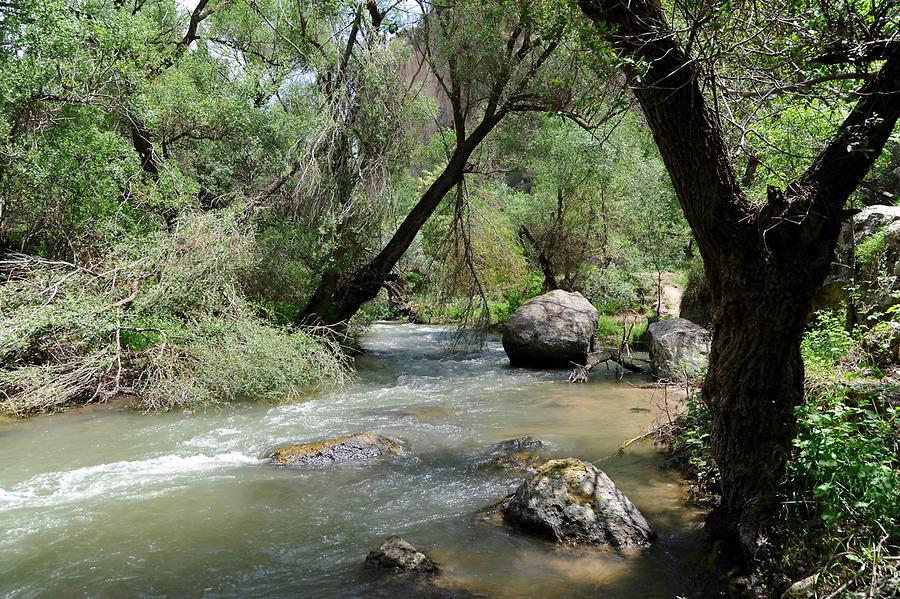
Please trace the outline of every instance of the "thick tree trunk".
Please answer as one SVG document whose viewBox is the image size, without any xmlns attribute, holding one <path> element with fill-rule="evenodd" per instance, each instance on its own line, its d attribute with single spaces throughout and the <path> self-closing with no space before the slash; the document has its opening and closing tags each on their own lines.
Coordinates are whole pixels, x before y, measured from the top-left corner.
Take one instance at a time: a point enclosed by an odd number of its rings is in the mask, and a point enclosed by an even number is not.
<svg viewBox="0 0 900 599">
<path fill-rule="evenodd" d="M 805 251 L 798 244 L 795 255 L 810 258 L 808 275 L 796 275 L 794 260 L 786 264 L 765 259 L 765 247 L 757 246 L 758 259 L 746 262 L 720 257 L 714 258 L 717 277 L 710 287 L 714 300 L 713 336 L 709 369 L 702 390 L 702 396 L 712 415 L 711 446 L 721 477 L 722 504 L 713 519 L 715 535 L 738 541 L 746 559 L 762 558 L 766 548 L 761 544 L 768 518 L 773 514 L 777 499 L 776 488 L 784 468 L 795 432 L 794 408 L 803 400 L 804 371 L 800 353 L 800 340 L 813 293 L 824 278 L 837 235 L 836 226 L 831 235 L 823 236 L 815 252 Z"/>
<path fill-rule="evenodd" d="M 893 52 L 877 77 L 860 89 L 859 101 L 831 141 L 807 171 L 784 192 L 772 189 L 763 207 L 753 207 L 736 182 L 719 124 L 707 106 L 693 61 L 681 50 L 659 4 L 653 0 L 580 0 L 582 11 L 606 33 L 613 45 L 645 61 L 640 74 L 625 66 L 705 262 L 713 309 L 713 336 L 708 373 L 702 394 L 712 416 L 711 447 L 721 473 L 722 505 L 716 519 L 718 533 L 738 540 L 748 559 L 759 558 L 766 521 L 773 511 L 776 490 L 794 434 L 794 408 L 803 399 L 803 368 L 798 347 L 813 294 L 829 270 L 846 201 L 880 153 L 900 114 L 900 51 Z"/>
</svg>

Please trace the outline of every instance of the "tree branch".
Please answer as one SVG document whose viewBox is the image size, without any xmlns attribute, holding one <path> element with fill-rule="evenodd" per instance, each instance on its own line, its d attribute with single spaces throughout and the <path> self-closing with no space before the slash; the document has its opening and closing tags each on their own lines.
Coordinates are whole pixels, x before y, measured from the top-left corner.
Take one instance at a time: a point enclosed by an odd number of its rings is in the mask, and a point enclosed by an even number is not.
<svg viewBox="0 0 900 599">
<path fill-rule="evenodd" d="M 900 45 L 895 45 L 879 73 L 857 93 L 861 97 L 832 140 L 795 184 L 810 187 L 814 192 L 818 204 L 831 211 L 839 211 L 878 157 L 900 116 Z"/>
<path fill-rule="evenodd" d="M 867 63 L 886 59 L 897 51 L 900 46 L 900 38 L 891 38 L 864 43 L 856 46 L 849 46 L 845 43 L 833 44 L 831 50 L 822 54 L 809 58 L 809 62 L 826 65 L 833 65 L 849 63 Z"/>
</svg>

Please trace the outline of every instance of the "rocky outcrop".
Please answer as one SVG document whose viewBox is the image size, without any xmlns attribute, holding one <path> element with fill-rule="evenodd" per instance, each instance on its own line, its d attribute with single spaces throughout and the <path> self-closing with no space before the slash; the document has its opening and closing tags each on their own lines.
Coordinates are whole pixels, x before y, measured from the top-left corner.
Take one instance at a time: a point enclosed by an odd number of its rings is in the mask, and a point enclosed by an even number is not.
<svg viewBox="0 0 900 599">
<path fill-rule="evenodd" d="M 656 535 L 644 517 L 603 472 L 588 463 L 571 458 L 560 460 L 552 460 L 541 466 L 524 481 L 501 509 L 504 521 L 528 531 L 568 544 L 612 547 L 622 549 L 637 549 L 648 545 Z"/>
<path fill-rule="evenodd" d="M 710 348 L 710 335 L 707 330 L 683 318 L 659 321 L 649 325 L 647 333 L 648 337 L 652 369 L 659 378 L 671 381 L 679 381 L 699 375 L 707 365 Z"/>
<path fill-rule="evenodd" d="M 512 365 L 547 368 L 554 367 L 569 367 L 573 363 L 584 364 L 595 332 L 598 313 L 592 304 L 579 293 L 555 290 L 525 302 L 506 322 L 503 328 L 502 344 Z"/>
<path fill-rule="evenodd" d="M 439 568 L 435 562 L 407 541 L 397 536 L 390 536 L 378 548 L 371 551 L 367 556 L 365 562 L 366 567 L 375 569 L 386 570 L 399 574 L 411 574 L 429 576 L 435 576 L 439 574 Z"/>
<path fill-rule="evenodd" d="M 384 436 L 371 432 L 364 432 L 318 442 L 280 446 L 269 451 L 263 457 L 279 464 L 295 466 L 302 465 L 322 465 L 330 463 L 371 459 L 388 454 L 398 455 L 402 453 L 402 447 L 396 442 Z"/>
<path fill-rule="evenodd" d="M 839 308 L 842 303 L 849 303 L 849 320 L 855 324 L 867 323 L 870 316 L 885 312 L 890 307 L 900 302 L 896 296 L 900 288 L 900 207 L 875 205 L 865 208 L 845 223 L 840 233 L 831 270 L 824 283 L 813 298 L 813 310 Z M 849 286 L 855 286 L 857 291 L 851 301 L 848 292 Z"/>
</svg>

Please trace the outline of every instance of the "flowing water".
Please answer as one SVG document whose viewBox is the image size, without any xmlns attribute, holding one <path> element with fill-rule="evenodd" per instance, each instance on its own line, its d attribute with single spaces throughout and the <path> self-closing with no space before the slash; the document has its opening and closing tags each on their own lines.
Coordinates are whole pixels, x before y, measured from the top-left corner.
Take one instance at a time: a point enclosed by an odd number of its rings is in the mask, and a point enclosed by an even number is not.
<svg viewBox="0 0 900 599">
<path fill-rule="evenodd" d="M 485 597 L 554 597 L 665 598 L 688 592 L 702 549 L 701 514 L 684 502 L 684 489 L 675 474 L 659 468 L 663 457 L 649 444 L 633 444 L 621 455 L 617 446 L 647 429 L 659 411 L 660 393 L 635 388 L 601 372 L 587 385 L 569 385 L 565 373 L 510 369 L 496 339 L 481 353 L 454 356 L 445 352 L 446 331 L 436 327 L 377 324 L 366 339 L 355 384 L 296 405 L 247 405 L 193 414 L 143 414 L 121 407 L 95 407 L 21 421 L 0 422 L 0 597 L 389 597 L 416 596 L 362 568 L 365 554 L 390 534 L 400 534 L 445 566 L 445 585 Z M 655 546 L 637 557 L 608 551 L 567 549 L 480 519 L 477 514 L 513 490 L 522 477 L 486 466 L 486 450 L 493 442 L 524 435 L 533 435 L 548 443 L 547 456 L 575 456 L 596 462 L 634 502 L 660 534 Z M 265 450 L 283 442 L 316 440 L 369 429 L 406 441 L 410 454 L 405 457 L 304 469 L 272 466 L 258 459 Z"/>
</svg>

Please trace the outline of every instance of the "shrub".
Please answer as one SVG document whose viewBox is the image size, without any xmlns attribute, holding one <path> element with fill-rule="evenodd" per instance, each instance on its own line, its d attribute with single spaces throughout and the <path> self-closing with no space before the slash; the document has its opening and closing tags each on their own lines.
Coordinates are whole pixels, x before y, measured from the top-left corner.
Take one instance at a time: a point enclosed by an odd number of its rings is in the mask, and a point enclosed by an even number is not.
<svg viewBox="0 0 900 599">
<path fill-rule="evenodd" d="M 854 347 L 855 343 L 853 338 L 844 326 L 842 314 L 838 311 L 823 310 L 816 313 L 814 322 L 809 331 L 805 334 L 801 343 L 801 353 L 806 367 L 809 371 L 814 372 L 829 370 L 838 362 L 847 356 Z"/>
<path fill-rule="evenodd" d="M 640 306 L 640 299 L 634 278 L 631 274 L 616 268 L 608 268 L 604 269 L 592 268 L 587 277 L 583 294 L 603 314 L 617 314 Z"/>
<path fill-rule="evenodd" d="M 158 234 L 123 242 L 101 262 L 85 267 L 16 255 L 1 264 L 10 275 L 0 287 L 0 392 L 2 411 L 19 415 L 56 409 L 69 404 L 100 400 L 123 393 L 139 395 L 147 408 L 161 409 L 241 400 L 290 401 L 323 383 L 341 384 L 349 371 L 339 347 L 325 339 L 279 327 L 262 316 L 267 312 L 247 299 L 242 289 L 242 276 L 255 259 L 256 249 L 252 227 L 239 223 L 233 210 L 223 210 L 183 218 L 173 235 Z"/>
<path fill-rule="evenodd" d="M 874 263 L 877 258 L 883 253 L 886 247 L 885 231 L 883 229 L 876 232 L 862 241 L 856 246 L 855 253 L 856 262 L 861 266 L 866 267 Z"/>
</svg>

